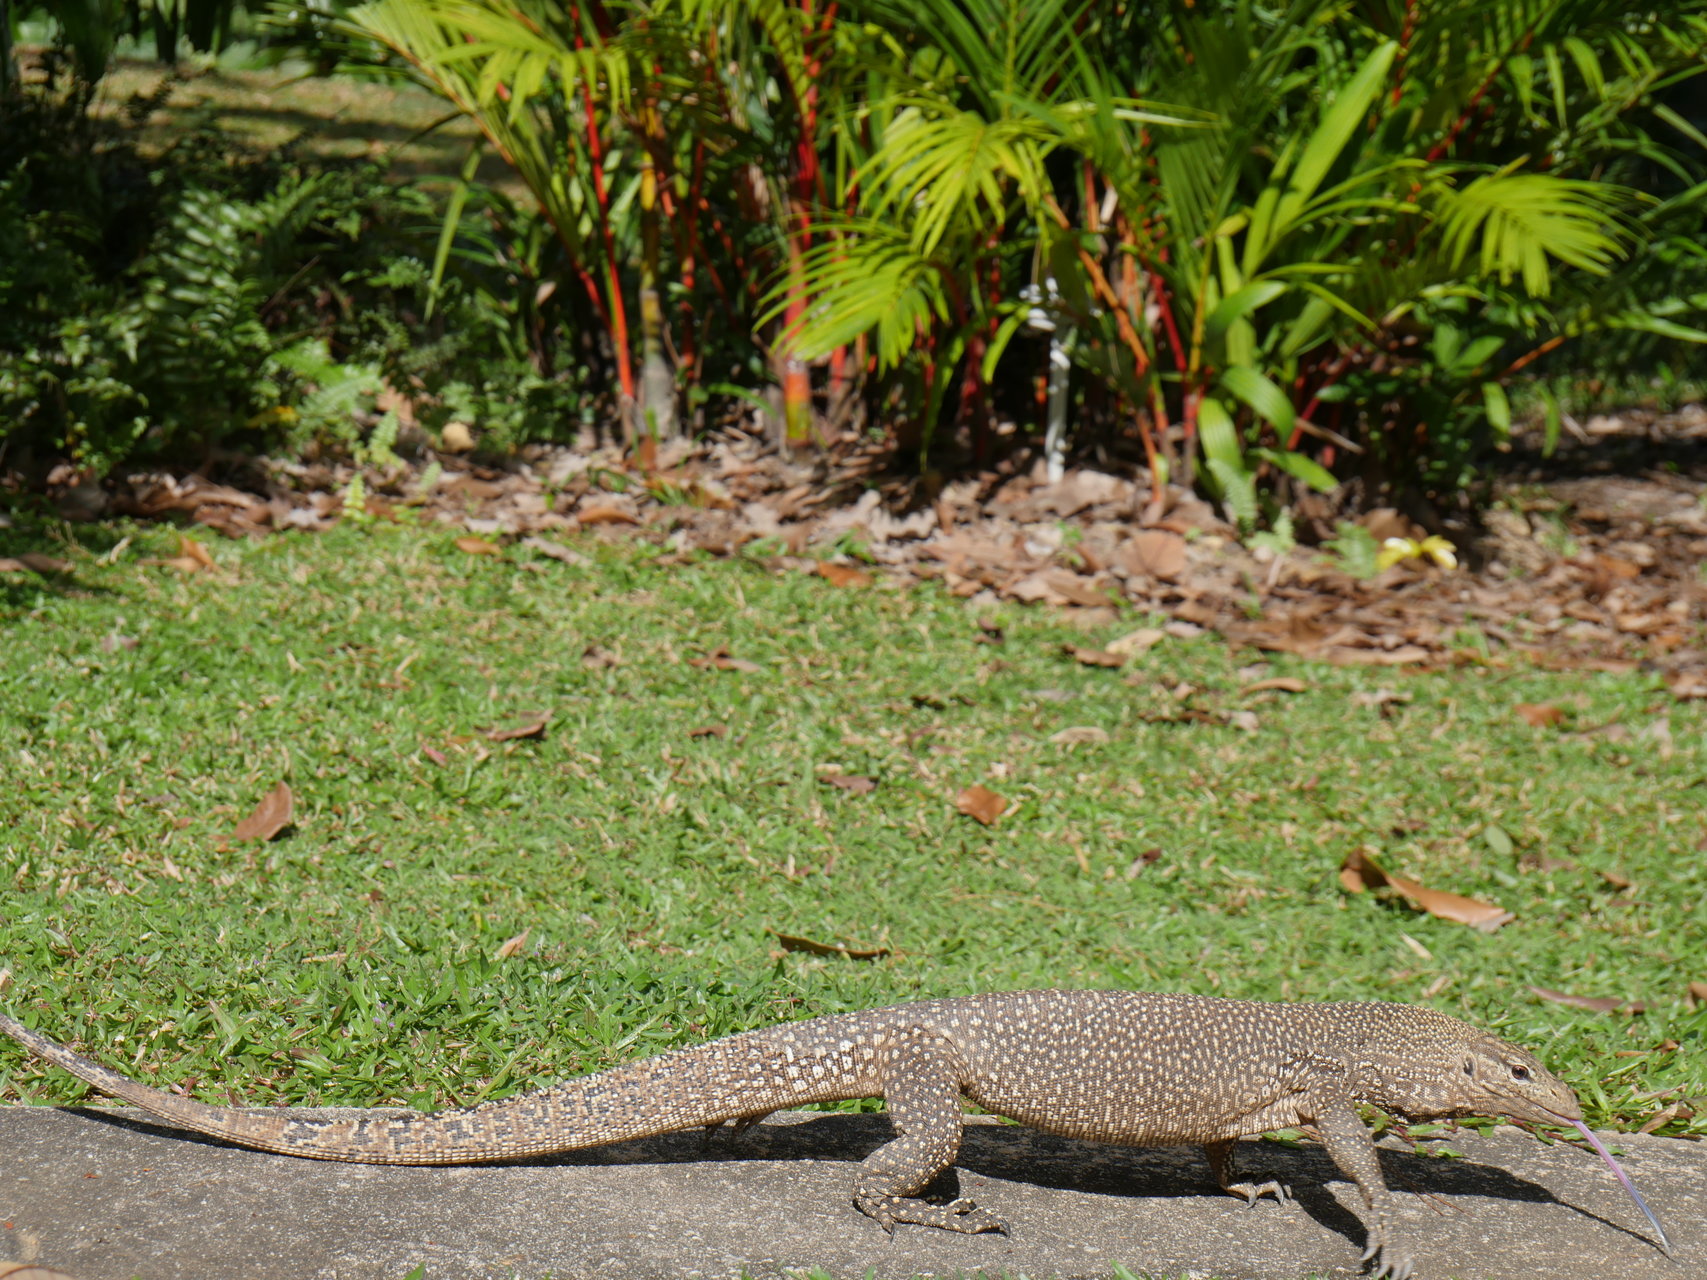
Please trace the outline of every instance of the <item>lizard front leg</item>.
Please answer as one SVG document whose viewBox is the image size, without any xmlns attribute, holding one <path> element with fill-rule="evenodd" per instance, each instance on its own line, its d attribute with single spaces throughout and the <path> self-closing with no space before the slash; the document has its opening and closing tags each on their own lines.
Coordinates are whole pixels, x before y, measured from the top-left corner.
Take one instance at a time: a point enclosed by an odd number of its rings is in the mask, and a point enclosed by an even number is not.
<svg viewBox="0 0 1707 1280">
<path fill-rule="evenodd" d="M 1368 1241 L 1362 1260 L 1379 1259 L 1370 1274 L 1372 1280 L 1410 1280 L 1415 1269 L 1410 1248 L 1399 1236 L 1394 1223 L 1395 1199 L 1385 1183 L 1371 1132 L 1356 1113 L 1348 1097 L 1343 1095 L 1319 1102 L 1314 1119 L 1325 1148 L 1337 1167 L 1357 1184 L 1366 1205 Z"/>
<path fill-rule="evenodd" d="M 896 1137 L 864 1160 L 854 1191 L 854 1204 L 891 1234 L 897 1223 L 928 1225 L 962 1233 L 1008 1230 L 1004 1222 L 968 1199 L 937 1206 L 915 1197 L 938 1174 L 952 1165 L 957 1155 L 964 1125 L 960 1102 L 964 1067 L 950 1040 L 927 1028 L 898 1028 L 885 1047 L 879 1061 L 885 1101 Z"/>
</svg>

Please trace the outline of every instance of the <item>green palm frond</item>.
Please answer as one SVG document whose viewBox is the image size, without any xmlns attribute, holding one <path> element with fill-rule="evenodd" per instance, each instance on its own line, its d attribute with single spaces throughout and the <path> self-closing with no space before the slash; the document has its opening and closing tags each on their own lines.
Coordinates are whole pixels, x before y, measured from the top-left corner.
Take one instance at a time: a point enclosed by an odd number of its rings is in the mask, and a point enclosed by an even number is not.
<svg viewBox="0 0 1707 1280">
<path fill-rule="evenodd" d="M 802 275 L 812 303 L 797 328 L 783 336 L 792 351 L 806 359 L 816 358 L 866 333 L 875 339 L 874 352 L 883 368 L 894 368 L 914 346 L 920 333 L 935 323 L 950 323 L 953 309 L 942 265 L 921 253 L 908 230 L 885 221 L 862 219 L 843 222 L 833 228 L 837 239 L 815 247 L 804 256 Z M 771 293 L 761 324 L 781 318 L 789 300 L 786 282 Z"/>
<path fill-rule="evenodd" d="M 880 216 L 910 218 L 918 250 L 924 257 L 935 253 L 946 237 L 964 239 L 1005 221 L 1012 192 L 1035 205 L 1049 187 L 1043 165 L 1053 140 L 1037 121 L 1023 118 L 988 119 L 969 111 L 933 112 L 931 102 L 917 101 L 906 104 L 886 130 L 883 147 L 862 167 L 857 180 L 871 187 L 870 206 Z"/>
<path fill-rule="evenodd" d="M 1038 0 L 1023 5 L 1007 0 L 867 0 L 858 8 L 900 39 L 923 46 L 930 55 L 908 63 L 918 89 L 927 89 L 954 103 L 993 119 L 1004 114 L 1002 98 L 1016 94 L 1041 98 L 1068 82 L 1077 53 L 1080 28 L 1093 20 L 1099 8 L 1092 0 Z"/>
<path fill-rule="evenodd" d="M 1506 284 L 1519 277 L 1530 296 L 1546 297 L 1553 287 L 1550 259 L 1593 275 L 1604 275 L 1627 248 L 1632 236 L 1621 222 L 1636 194 L 1608 185 L 1545 174 L 1506 171 L 1484 175 L 1458 188 L 1439 186 L 1435 193 L 1442 247 L 1449 263 L 1461 269 L 1475 251 L 1479 273 Z"/>
<path fill-rule="evenodd" d="M 808 62 L 807 43 L 814 20 L 811 10 L 788 0 L 674 0 L 686 24 L 696 32 L 717 32 L 720 45 L 733 40 L 750 54 L 755 42 L 746 33 L 755 30 L 762 33 L 765 49 L 786 82 L 794 102 L 806 102 L 814 83 Z"/>
<path fill-rule="evenodd" d="M 576 87 L 590 88 L 596 96 L 620 102 L 630 88 L 628 49 L 599 43 L 590 31 L 582 33 L 580 49 L 563 10 L 535 2 L 517 6 L 495 0 L 374 0 L 351 10 L 344 19 L 349 29 L 385 44 L 405 60 L 417 76 L 473 120 L 538 201 L 576 261 L 596 260 L 602 251 L 590 229 L 586 166 L 578 152 Z"/>
</svg>

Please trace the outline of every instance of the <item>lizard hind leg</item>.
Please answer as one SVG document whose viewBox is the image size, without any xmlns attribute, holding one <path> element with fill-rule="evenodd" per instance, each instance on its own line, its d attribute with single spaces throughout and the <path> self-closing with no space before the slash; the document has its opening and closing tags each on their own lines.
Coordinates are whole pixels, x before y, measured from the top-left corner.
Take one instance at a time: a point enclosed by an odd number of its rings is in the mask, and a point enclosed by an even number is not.
<svg viewBox="0 0 1707 1280">
<path fill-rule="evenodd" d="M 896 1137 L 863 1160 L 854 1191 L 854 1204 L 890 1233 L 901 1223 L 932 1226 L 960 1233 L 1007 1232 L 1005 1222 L 965 1198 L 939 1206 L 917 1198 L 920 1191 L 955 1161 L 961 1141 L 963 1122 L 960 1100 L 963 1067 L 951 1043 L 938 1033 L 924 1028 L 896 1028 L 881 1056 L 883 1093 Z"/>
<path fill-rule="evenodd" d="M 1225 1191 L 1243 1198 L 1249 1206 L 1254 1206 L 1262 1197 L 1272 1195 L 1281 1205 L 1290 1202 L 1292 1197 L 1288 1187 L 1276 1180 L 1271 1179 L 1260 1184 L 1248 1181 L 1235 1183 L 1233 1153 L 1237 1143 L 1231 1140 L 1203 1144 L 1203 1148 L 1219 1186 Z"/>
<path fill-rule="evenodd" d="M 729 1150 L 735 1150 L 745 1133 L 773 1113 L 773 1109 L 737 1116 L 732 1120 L 717 1120 L 704 1125 L 704 1147 L 710 1149 L 714 1140 L 720 1132 L 724 1133 L 726 1141 L 724 1146 Z"/>
</svg>

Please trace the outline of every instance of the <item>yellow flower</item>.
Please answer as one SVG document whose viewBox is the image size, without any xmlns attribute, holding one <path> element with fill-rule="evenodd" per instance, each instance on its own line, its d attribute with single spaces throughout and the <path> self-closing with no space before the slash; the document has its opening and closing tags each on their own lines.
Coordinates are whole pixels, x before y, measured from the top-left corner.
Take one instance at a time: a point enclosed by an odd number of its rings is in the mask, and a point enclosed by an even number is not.
<svg viewBox="0 0 1707 1280">
<path fill-rule="evenodd" d="M 1452 569 L 1458 567 L 1453 543 L 1437 535 L 1431 535 L 1420 542 L 1407 538 L 1394 537 L 1386 539 L 1376 558 L 1377 570 L 1384 570 L 1402 561 L 1412 559 L 1429 559 L 1442 569 Z"/>
<path fill-rule="evenodd" d="M 1438 535 L 1431 535 L 1420 544 L 1421 553 L 1434 561 L 1437 566 L 1444 569 L 1453 569 L 1457 567 L 1457 562 L 1454 544 Z"/>
<path fill-rule="evenodd" d="M 259 428 L 276 425 L 287 426 L 295 424 L 298 417 L 296 409 L 286 405 L 276 405 L 253 415 L 245 424 L 251 428 Z"/>
</svg>

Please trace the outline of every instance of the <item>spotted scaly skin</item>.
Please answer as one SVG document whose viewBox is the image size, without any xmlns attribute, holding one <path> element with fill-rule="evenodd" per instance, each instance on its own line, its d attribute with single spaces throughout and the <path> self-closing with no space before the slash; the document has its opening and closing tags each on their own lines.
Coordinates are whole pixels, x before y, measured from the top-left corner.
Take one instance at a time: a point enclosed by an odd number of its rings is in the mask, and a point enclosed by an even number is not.
<svg viewBox="0 0 1707 1280">
<path fill-rule="evenodd" d="M 205 1105 L 131 1081 L 0 1015 L 0 1031 L 97 1088 L 186 1128 L 248 1147 L 310 1158 L 375 1164 L 452 1165 L 545 1154 L 757 1117 L 801 1104 L 882 1096 L 896 1136 L 863 1161 L 854 1183 L 854 1204 L 890 1232 L 900 1222 L 970 1233 L 1006 1229 L 1000 1218 L 966 1200 L 936 1206 L 915 1197 L 956 1159 L 962 1132 L 961 1099 L 1051 1134 L 1128 1145 L 1202 1144 L 1221 1187 L 1250 1201 L 1285 1188 L 1234 1182 L 1230 1156 L 1241 1137 L 1298 1125 L 1314 1126 L 1335 1164 L 1361 1191 L 1375 1276 L 1406 1280 L 1414 1274 L 1411 1253 L 1394 1228 L 1392 1195 L 1384 1183 L 1371 1134 L 1355 1110 L 1360 1102 L 1412 1120 L 1474 1115 L 1547 1123 L 1581 1119 L 1576 1095 L 1526 1051 L 1434 1010 L 1393 1003 L 1268 1003 L 1176 994 L 1043 990 L 927 1001 L 779 1025 L 688 1048 L 472 1109 L 433 1114 L 331 1121 Z"/>
</svg>

